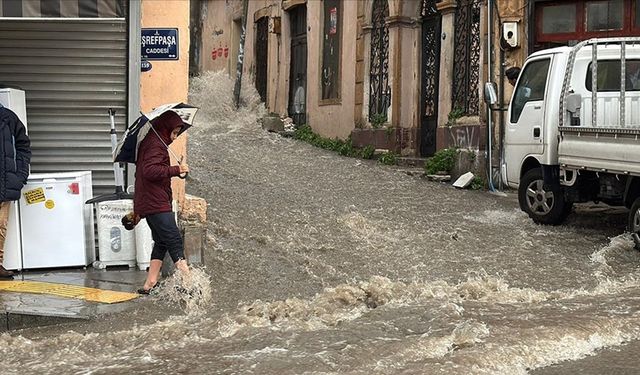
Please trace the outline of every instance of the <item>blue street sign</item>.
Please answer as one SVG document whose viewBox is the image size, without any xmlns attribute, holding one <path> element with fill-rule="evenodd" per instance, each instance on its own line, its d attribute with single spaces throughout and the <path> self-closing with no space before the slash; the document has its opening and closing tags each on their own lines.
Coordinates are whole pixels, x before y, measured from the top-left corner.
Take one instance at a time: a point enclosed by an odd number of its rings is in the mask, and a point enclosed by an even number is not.
<svg viewBox="0 0 640 375">
<path fill-rule="evenodd" d="M 152 68 L 152 63 L 146 60 L 142 60 L 141 63 L 141 71 L 144 72 L 150 71 Z"/>
<path fill-rule="evenodd" d="M 142 59 L 153 60 L 179 60 L 178 35 L 178 28 L 146 28 L 141 30 L 141 55 Z"/>
</svg>

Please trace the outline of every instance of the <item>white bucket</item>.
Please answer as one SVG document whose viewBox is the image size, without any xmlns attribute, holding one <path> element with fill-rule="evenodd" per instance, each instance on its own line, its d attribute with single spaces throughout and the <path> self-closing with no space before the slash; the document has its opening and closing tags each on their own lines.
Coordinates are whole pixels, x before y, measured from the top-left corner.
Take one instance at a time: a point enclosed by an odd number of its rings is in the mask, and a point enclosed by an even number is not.
<svg viewBox="0 0 640 375">
<path fill-rule="evenodd" d="M 151 231 L 147 223 L 146 219 L 141 219 L 139 223 L 136 225 L 135 230 L 136 259 L 139 270 L 145 270 L 149 267 L 151 254 L 154 244 Z"/>
</svg>

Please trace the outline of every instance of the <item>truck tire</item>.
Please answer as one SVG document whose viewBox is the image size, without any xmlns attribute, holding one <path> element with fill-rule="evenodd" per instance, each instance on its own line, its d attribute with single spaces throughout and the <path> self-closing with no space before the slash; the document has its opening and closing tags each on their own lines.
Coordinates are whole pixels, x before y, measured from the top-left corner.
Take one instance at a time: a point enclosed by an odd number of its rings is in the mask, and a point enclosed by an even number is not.
<svg viewBox="0 0 640 375">
<path fill-rule="evenodd" d="M 519 185 L 518 196 L 520 207 L 531 217 L 533 221 L 539 224 L 553 225 L 557 225 L 563 222 L 571 211 L 571 204 L 566 202 L 562 187 L 558 186 L 545 190 L 543 182 L 542 172 L 540 168 L 535 168 L 525 173 L 521 180 Z"/>
<path fill-rule="evenodd" d="M 636 234 L 640 235 L 640 197 L 636 198 L 630 210 L 628 220 L 628 230 L 632 235 Z M 634 247 L 638 250 L 640 250 L 640 245 L 634 237 L 635 246 Z"/>
</svg>

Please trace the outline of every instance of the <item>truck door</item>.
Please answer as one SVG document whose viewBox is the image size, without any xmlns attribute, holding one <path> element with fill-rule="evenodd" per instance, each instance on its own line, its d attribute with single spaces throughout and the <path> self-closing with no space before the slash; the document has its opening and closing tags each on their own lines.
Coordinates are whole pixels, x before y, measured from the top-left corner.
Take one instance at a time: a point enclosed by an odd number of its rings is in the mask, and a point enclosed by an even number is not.
<svg viewBox="0 0 640 375">
<path fill-rule="evenodd" d="M 518 79 L 509 107 L 507 125 L 505 135 L 505 149 L 503 173 L 506 169 L 506 180 L 511 184 L 518 184 L 522 163 L 527 155 L 540 155 L 544 152 L 543 125 L 547 80 L 552 56 L 543 56 L 536 59 L 529 60 L 525 65 Z"/>
</svg>

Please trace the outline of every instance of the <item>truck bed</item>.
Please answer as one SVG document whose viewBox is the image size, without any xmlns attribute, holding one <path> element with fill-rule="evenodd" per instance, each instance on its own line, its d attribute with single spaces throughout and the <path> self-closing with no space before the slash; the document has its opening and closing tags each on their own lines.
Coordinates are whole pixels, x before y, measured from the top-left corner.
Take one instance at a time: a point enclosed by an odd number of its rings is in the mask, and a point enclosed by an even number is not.
<svg viewBox="0 0 640 375">
<path fill-rule="evenodd" d="M 602 172 L 640 176 L 640 126 L 628 126 L 624 128 L 609 126 L 590 127 L 584 126 L 559 127 L 560 135 L 558 153 L 558 160 L 561 167 L 567 169 L 588 170 Z"/>
</svg>

